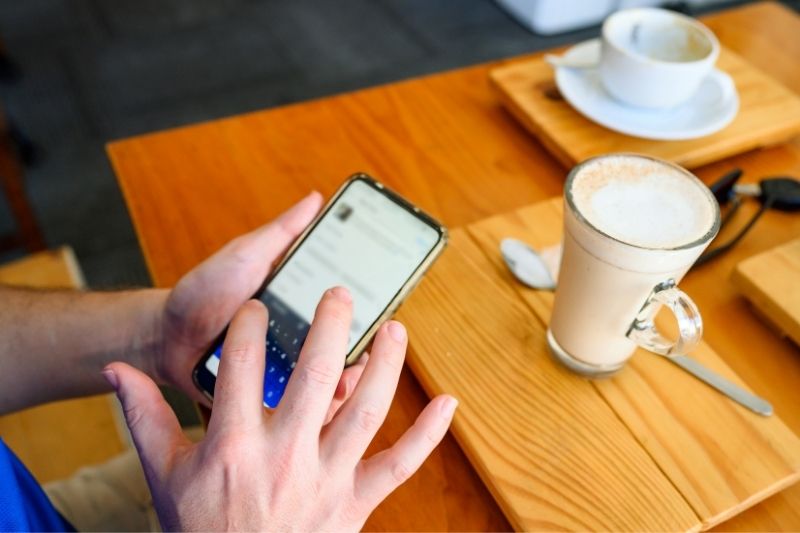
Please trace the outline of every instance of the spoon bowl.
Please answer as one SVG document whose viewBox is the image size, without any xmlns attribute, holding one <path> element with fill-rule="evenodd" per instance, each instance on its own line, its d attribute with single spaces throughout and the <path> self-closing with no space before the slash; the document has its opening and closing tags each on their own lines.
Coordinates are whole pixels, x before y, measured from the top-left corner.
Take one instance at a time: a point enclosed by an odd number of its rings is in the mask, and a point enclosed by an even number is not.
<svg viewBox="0 0 800 533">
<path fill-rule="evenodd" d="M 509 238 L 504 238 L 500 245 L 501 254 L 506 264 L 516 278 L 527 286 L 539 290 L 546 290 L 553 291 L 556 287 L 556 281 L 550 271 L 547 264 L 538 252 L 520 240 Z"/>
</svg>

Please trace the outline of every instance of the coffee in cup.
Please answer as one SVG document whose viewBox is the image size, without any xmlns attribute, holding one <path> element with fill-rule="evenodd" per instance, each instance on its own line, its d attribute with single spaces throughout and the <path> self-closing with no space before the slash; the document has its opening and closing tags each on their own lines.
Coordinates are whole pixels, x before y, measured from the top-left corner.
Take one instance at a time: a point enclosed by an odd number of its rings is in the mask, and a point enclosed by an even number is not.
<svg viewBox="0 0 800 533">
<path fill-rule="evenodd" d="M 700 338 L 703 330 L 700 315 L 691 299 L 675 286 L 718 232 L 720 224 L 719 206 L 711 192 L 700 180 L 679 166 L 647 156 L 632 154 L 611 154 L 590 159 L 578 165 L 570 172 L 565 185 L 563 252 L 551 321 L 547 335 L 549 345 L 556 358 L 573 370 L 591 376 L 610 374 L 622 368 L 637 346 L 668 355 L 686 353 Z M 664 337 L 653 323 L 653 316 L 665 304 L 676 316 L 681 332 L 676 342 Z"/>
</svg>

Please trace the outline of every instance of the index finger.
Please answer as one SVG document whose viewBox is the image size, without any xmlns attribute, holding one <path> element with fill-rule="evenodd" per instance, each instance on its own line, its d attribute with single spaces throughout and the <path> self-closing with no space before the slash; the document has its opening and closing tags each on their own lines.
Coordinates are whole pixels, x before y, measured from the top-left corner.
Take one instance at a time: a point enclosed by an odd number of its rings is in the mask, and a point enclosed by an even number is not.
<svg viewBox="0 0 800 533">
<path fill-rule="evenodd" d="M 263 395 L 263 383 L 265 368 L 265 344 L 267 325 L 267 312 L 265 306 L 257 300 L 249 300 L 241 307 L 232 320 L 224 341 L 214 393 L 214 402 L 209 427 L 209 432 L 217 430 L 222 427 L 252 427 L 264 421 Z"/>
</svg>

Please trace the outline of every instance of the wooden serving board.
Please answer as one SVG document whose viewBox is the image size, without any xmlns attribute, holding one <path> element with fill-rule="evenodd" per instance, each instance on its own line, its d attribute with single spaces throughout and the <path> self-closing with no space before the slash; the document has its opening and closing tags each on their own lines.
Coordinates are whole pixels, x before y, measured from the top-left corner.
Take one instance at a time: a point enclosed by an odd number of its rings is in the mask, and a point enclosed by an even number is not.
<svg viewBox="0 0 800 533">
<path fill-rule="evenodd" d="M 702 138 L 680 141 L 656 141 L 634 137 L 612 131 L 591 121 L 572 108 L 559 94 L 555 84 L 553 68 L 541 58 L 517 62 L 490 71 L 490 79 L 504 106 L 558 159 L 568 168 L 589 157 L 610 152 L 628 151 L 647 154 L 676 162 L 688 168 L 695 167 L 745 151 L 782 142 L 800 133 L 800 97 L 777 82 L 731 51 L 723 47 L 716 66 L 731 75 L 739 92 L 740 108 L 735 120 L 719 132 Z"/>
<path fill-rule="evenodd" d="M 611 379 L 593 381 L 568 372 L 550 357 L 544 336 L 554 294 L 524 288 L 509 275 L 498 252 L 500 239 L 514 236 L 541 248 L 561 241 L 561 199 L 554 199 L 452 231 L 451 245 L 400 313 L 409 329 L 412 347 L 408 362 L 428 394 L 452 393 L 461 401 L 453 426 L 453 433 L 514 527 L 521 530 L 696 530 L 710 528 L 796 481 L 800 476 L 800 441 L 776 415 L 765 419 L 735 404 L 660 357 L 641 351 L 636 353 L 627 367 Z M 703 344 L 690 355 L 733 381 L 745 385 L 710 347 Z"/>
<path fill-rule="evenodd" d="M 751 302 L 759 312 L 781 332 L 800 345 L 800 238 L 750 258 L 740 263 L 733 272 L 732 281 L 737 287 Z"/>
</svg>

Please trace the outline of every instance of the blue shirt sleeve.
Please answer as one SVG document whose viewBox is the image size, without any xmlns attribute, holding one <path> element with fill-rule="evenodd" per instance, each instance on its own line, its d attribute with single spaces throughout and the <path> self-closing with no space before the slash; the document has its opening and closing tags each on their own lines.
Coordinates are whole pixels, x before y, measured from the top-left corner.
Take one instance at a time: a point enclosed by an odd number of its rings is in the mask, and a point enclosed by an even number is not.
<svg viewBox="0 0 800 533">
<path fill-rule="evenodd" d="M 38 482 L 0 438 L 0 531 L 76 531 L 73 527 L 64 519 L 51 503 Z"/>
</svg>

